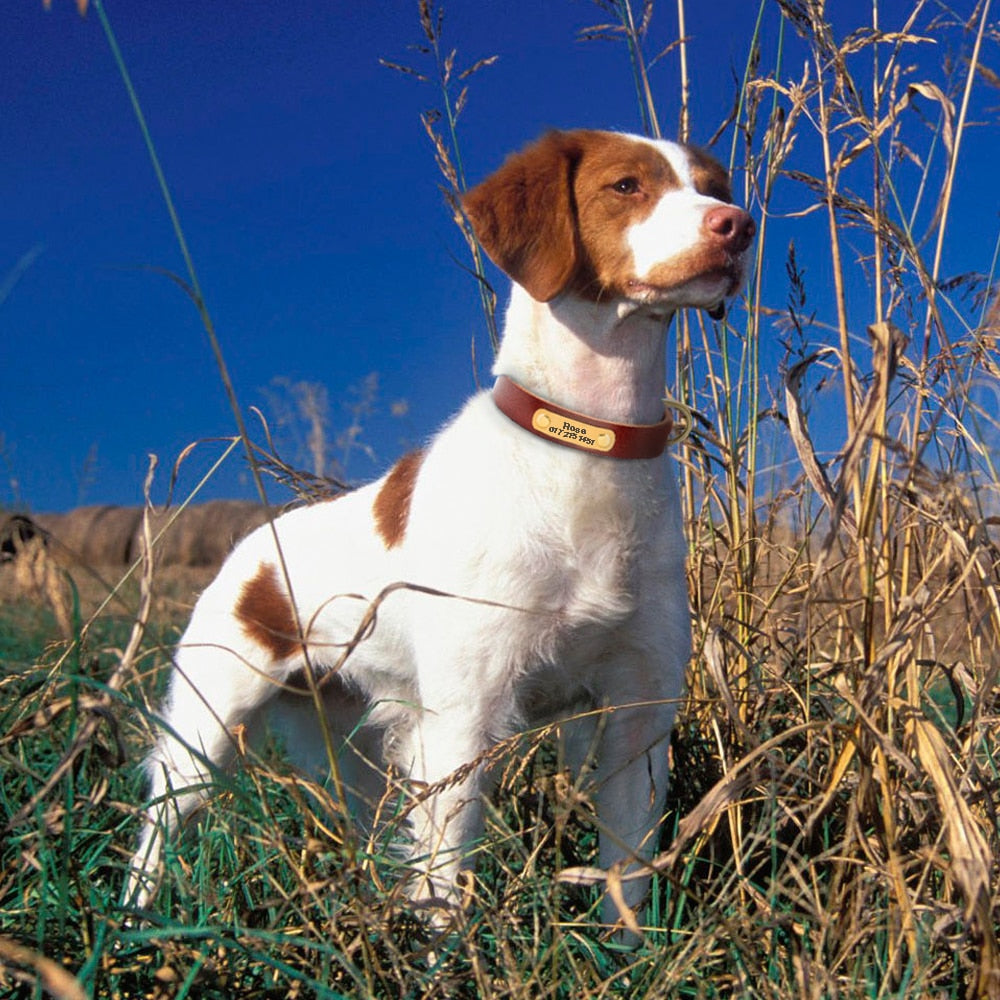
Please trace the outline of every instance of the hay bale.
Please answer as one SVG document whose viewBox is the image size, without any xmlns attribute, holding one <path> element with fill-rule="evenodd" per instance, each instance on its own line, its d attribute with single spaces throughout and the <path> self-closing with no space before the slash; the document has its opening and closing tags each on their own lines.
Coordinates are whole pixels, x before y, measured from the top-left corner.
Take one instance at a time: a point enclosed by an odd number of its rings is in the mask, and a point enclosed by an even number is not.
<svg viewBox="0 0 1000 1000">
<path fill-rule="evenodd" d="M 216 567 L 220 565 L 238 541 L 267 520 L 267 510 L 259 504 L 245 501 L 212 501 L 204 504 L 188 506 L 177 514 L 175 521 L 166 528 L 176 512 L 171 510 L 152 514 L 152 534 L 154 538 L 166 527 L 165 533 L 154 545 L 158 565 L 176 565 L 192 567 Z M 142 525 L 140 520 L 133 542 L 133 558 L 139 554 Z"/>
<path fill-rule="evenodd" d="M 0 525 L 0 562 L 12 562 L 24 548 L 27 542 L 37 537 L 44 543 L 45 534 L 42 528 L 27 516 L 18 514 L 11 514 L 4 517 Z"/>
<path fill-rule="evenodd" d="M 73 636 L 73 593 L 65 573 L 50 554 L 48 532 L 32 519 L 24 515 L 14 514 L 5 516 L 0 524 L 0 564 L 5 563 L 12 567 L 13 594 L 14 598 L 46 602 L 51 606 L 60 635 L 65 639 Z"/>
<path fill-rule="evenodd" d="M 141 516 L 141 508 L 109 505 L 80 507 L 62 515 L 38 515 L 35 520 L 48 532 L 55 554 L 63 560 L 90 566 L 123 566 L 129 563 L 134 539 Z"/>
<path fill-rule="evenodd" d="M 155 559 L 160 566 L 218 567 L 240 539 L 267 520 L 267 510 L 260 503 L 223 500 L 188 506 L 178 512 L 176 508 L 150 512 L 152 538 L 164 533 L 155 544 Z M 128 566 L 138 559 L 142 552 L 143 508 L 104 505 L 78 508 L 64 514 L 41 514 L 33 518 L 33 528 L 50 539 L 53 554 L 63 562 L 92 566 Z"/>
<path fill-rule="evenodd" d="M 54 615 L 59 633 L 65 639 L 73 638 L 74 632 L 73 610 L 74 606 L 73 590 L 66 571 L 60 567 L 50 553 L 44 534 L 38 533 L 19 545 L 16 557 L 13 562 L 15 577 L 15 593 L 24 598 L 48 603 Z"/>
</svg>

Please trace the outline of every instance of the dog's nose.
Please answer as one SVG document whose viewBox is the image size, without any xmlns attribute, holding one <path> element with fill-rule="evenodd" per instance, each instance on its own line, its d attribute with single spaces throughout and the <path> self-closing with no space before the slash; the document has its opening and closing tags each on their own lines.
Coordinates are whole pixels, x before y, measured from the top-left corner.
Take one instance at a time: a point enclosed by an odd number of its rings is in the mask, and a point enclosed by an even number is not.
<svg viewBox="0 0 1000 1000">
<path fill-rule="evenodd" d="M 723 205 L 709 211 L 704 218 L 703 226 L 712 239 L 734 253 L 740 253 L 749 246 L 756 232 L 756 226 L 751 216 L 743 210 L 735 206 Z"/>
</svg>

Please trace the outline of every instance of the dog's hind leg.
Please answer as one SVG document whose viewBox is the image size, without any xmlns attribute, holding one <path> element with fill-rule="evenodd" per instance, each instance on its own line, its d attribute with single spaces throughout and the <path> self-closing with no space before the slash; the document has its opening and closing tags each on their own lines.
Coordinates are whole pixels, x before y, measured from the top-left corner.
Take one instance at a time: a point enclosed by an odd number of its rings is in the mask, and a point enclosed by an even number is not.
<svg viewBox="0 0 1000 1000">
<path fill-rule="evenodd" d="M 291 663 L 261 655 L 263 651 L 232 628 L 211 627 L 215 641 L 202 643 L 199 638 L 208 631 L 197 611 L 178 649 L 167 698 L 158 727 L 161 732 L 145 763 L 150 782 L 149 807 L 123 895 L 123 904 L 143 909 L 151 901 L 166 839 L 194 809 L 209 797 L 214 773 L 232 763 L 239 740 L 251 740 L 263 707 L 280 688 L 279 684 L 287 674 Z"/>
</svg>

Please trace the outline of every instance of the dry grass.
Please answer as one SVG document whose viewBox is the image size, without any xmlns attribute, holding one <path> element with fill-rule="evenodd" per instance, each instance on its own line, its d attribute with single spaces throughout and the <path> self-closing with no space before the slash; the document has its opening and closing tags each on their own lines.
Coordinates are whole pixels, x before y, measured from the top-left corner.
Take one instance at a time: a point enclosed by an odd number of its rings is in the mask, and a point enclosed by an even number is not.
<svg viewBox="0 0 1000 1000">
<path fill-rule="evenodd" d="M 140 794 L 133 767 L 108 767 L 148 740 L 147 705 L 170 654 L 152 633 L 154 573 L 133 597 L 135 615 L 117 635 L 93 625 L 77 641 L 28 650 L 5 678 L 3 804 L 25 820 L 12 828 L 0 871 L 1 927 L 19 939 L 19 952 L 0 940 L 0 983 L 28 982 L 52 973 L 39 956 L 65 961 L 94 995 L 454 997 L 1000 997 L 996 909 L 998 892 L 1000 585 L 995 458 L 998 363 L 991 244 L 983 246 L 983 275 L 947 275 L 954 192 L 979 81 L 997 80 L 982 60 L 995 35 L 980 4 L 966 24 L 926 2 L 836 38 L 813 0 L 761 4 L 768 38 L 782 38 L 764 66 L 754 38 L 727 139 L 742 198 L 761 222 L 755 282 L 724 325 L 691 314 L 678 323 L 675 393 L 698 414 L 695 433 L 682 450 L 697 651 L 673 748 L 674 792 L 643 946 L 630 954 L 601 939 L 592 921 L 594 836 L 586 797 L 559 769 L 543 734 L 531 734 L 509 755 L 481 861 L 459 932 L 436 941 L 403 899 L 392 838 L 362 843 L 326 790 L 289 776 L 276 756 L 250 756 L 169 863 L 156 924 L 123 928 L 115 900 Z M 611 23 L 594 27 L 628 41 L 645 122 L 656 124 L 645 18 L 609 0 Z M 425 121 L 454 194 L 464 182 L 455 166 L 459 100 Z M 420 5 L 444 95 L 455 84 L 435 8 Z M 780 373 L 771 361 L 776 338 L 788 349 Z"/>
<path fill-rule="evenodd" d="M 994 745 L 1000 553 L 991 535 L 998 487 L 989 449 L 997 424 L 982 408 L 984 384 L 996 382 L 996 345 L 983 294 L 991 278 L 942 281 L 941 262 L 967 109 L 986 30 L 983 10 L 962 26 L 918 2 L 892 37 L 860 29 L 844 40 L 834 39 L 819 4 L 786 2 L 782 12 L 805 41 L 809 59 L 797 84 L 761 76 L 748 80 L 739 133 L 745 152 L 746 197 L 761 207 L 760 265 L 740 341 L 700 324 L 683 329 L 679 373 L 708 371 L 706 380 L 686 379 L 687 401 L 707 413 L 705 434 L 687 451 L 689 522 L 692 526 L 692 588 L 702 644 L 692 673 L 685 739 L 705 741 L 722 777 L 714 822 L 691 834 L 727 857 L 728 886 L 756 933 L 748 948 L 762 963 L 779 938 L 787 970 L 767 995 L 849 996 L 862 980 L 873 995 L 1000 995 L 994 904 L 997 884 Z M 832 344 L 817 319 L 806 320 L 807 291 L 792 250 L 787 256 L 789 307 L 783 314 L 763 309 L 771 229 L 790 182 L 827 219 L 820 273 L 832 276 Z M 797 475 L 777 494 L 762 491 L 765 420 L 776 417 L 787 427 L 784 456 L 797 461 Z M 953 78 L 930 82 L 913 71 L 929 34 L 944 31 L 965 48 Z M 783 393 L 770 413 L 761 398 L 760 344 L 784 328 L 789 350 Z M 807 413 L 810 402 L 820 424 L 844 428 L 832 460 L 818 457 Z M 821 379 L 832 383 L 820 405 L 804 387 Z M 722 794 L 733 780 L 749 785 L 733 803 Z M 925 208 L 900 203 L 907 193 L 920 192 Z"/>
</svg>

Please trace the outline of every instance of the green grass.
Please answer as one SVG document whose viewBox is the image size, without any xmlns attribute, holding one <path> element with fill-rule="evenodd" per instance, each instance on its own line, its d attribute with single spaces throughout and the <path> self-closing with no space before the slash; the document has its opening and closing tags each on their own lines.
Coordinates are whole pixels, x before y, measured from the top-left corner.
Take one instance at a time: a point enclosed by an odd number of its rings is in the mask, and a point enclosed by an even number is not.
<svg viewBox="0 0 1000 1000">
<path fill-rule="evenodd" d="M 126 927 L 117 903 L 143 790 L 136 766 L 143 744 L 141 715 L 129 701 L 139 690 L 130 684 L 108 706 L 73 768 L 3 843 L 0 933 L 69 967 L 92 995 L 394 997 L 400 996 L 647 997 L 799 996 L 805 978 L 825 976 L 830 957 L 824 950 L 844 887 L 844 849 L 857 788 L 845 783 L 806 840 L 800 818 L 817 794 L 835 742 L 827 730 L 836 720 L 813 721 L 831 746 L 805 769 L 809 738 L 793 708 L 776 702 L 758 737 L 775 743 L 737 800 L 742 827 L 738 855 L 721 804 L 658 877 L 644 945 L 631 953 L 602 940 L 594 919 L 594 891 L 559 883 L 558 871 L 594 861 L 595 838 L 569 783 L 556 771 L 548 744 L 528 744 L 489 816 L 488 843 L 460 932 L 438 940 L 412 912 L 400 890 L 401 873 L 389 840 L 358 846 L 325 790 L 292 778 L 269 750 L 236 771 L 168 853 L 166 878 L 148 926 Z M 72 746 L 80 720 L 103 694 L 108 661 L 127 639 L 127 623 L 97 623 L 80 652 L 81 671 L 67 671 L 63 645 L 45 647 L 24 609 L 4 609 L 0 633 L 24 636 L 20 663 L 9 663 L 4 685 L 2 812 L 5 821 L 30 799 Z M 915 982 L 963 996 L 968 973 L 925 913 L 915 930 L 924 950 L 891 969 L 894 938 L 890 886 L 873 858 L 851 861 L 866 932 L 837 963 L 840 996 L 914 996 Z M 696 805 L 722 770 L 717 754 L 696 727 L 681 728 L 675 747 L 675 798 L 664 847 L 674 840 L 676 818 Z M 158 687 L 149 674 L 168 664 L 166 647 L 151 639 L 140 660 L 145 690 Z M 943 875 L 936 874 L 925 889 L 948 894 Z M 963 919 L 955 912 L 950 934 L 962 933 Z M 919 835 L 912 849 L 929 848 Z"/>
<path fill-rule="evenodd" d="M 5 672 L 20 669 L 34 662 L 42 653 L 45 647 L 57 631 L 54 617 L 50 609 L 41 604 L 24 600 L 9 603 L 2 606 L 2 617 L 0 621 L 0 664 L 4 665 Z"/>
</svg>

